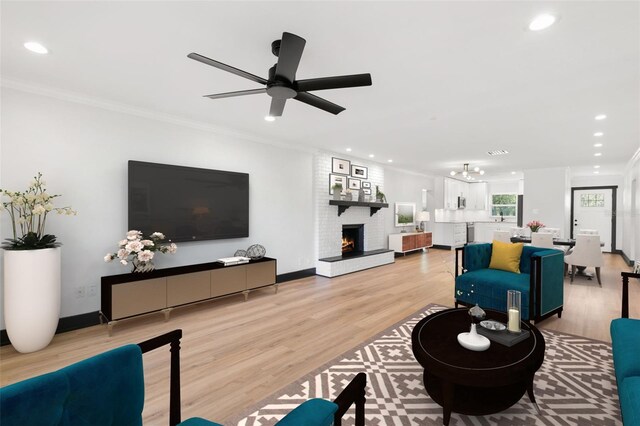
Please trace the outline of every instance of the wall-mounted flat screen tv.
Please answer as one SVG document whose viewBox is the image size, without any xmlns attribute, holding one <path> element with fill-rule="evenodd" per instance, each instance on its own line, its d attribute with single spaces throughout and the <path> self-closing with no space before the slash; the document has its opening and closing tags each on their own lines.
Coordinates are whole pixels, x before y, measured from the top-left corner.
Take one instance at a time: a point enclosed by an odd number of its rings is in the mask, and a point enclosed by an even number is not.
<svg viewBox="0 0 640 426">
<path fill-rule="evenodd" d="M 238 238 L 249 237 L 249 174 L 135 161 L 128 161 L 128 221 L 129 229 L 140 230 L 146 235 L 156 231 L 161 232 L 174 242 Z"/>
</svg>

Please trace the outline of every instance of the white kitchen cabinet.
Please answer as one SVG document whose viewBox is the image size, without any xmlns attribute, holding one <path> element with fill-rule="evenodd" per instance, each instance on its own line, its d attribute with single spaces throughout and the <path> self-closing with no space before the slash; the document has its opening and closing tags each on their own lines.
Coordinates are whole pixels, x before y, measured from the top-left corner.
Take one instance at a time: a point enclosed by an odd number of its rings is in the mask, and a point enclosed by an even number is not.
<svg viewBox="0 0 640 426">
<path fill-rule="evenodd" d="M 467 241 L 467 232 L 466 223 L 436 222 L 433 227 L 433 244 L 435 245 L 444 246 L 452 248 L 463 246 Z"/>
<path fill-rule="evenodd" d="M 458 197 L 462 196 L 463 197 L 467 198 L 469 189 L 468 190 L 469 183 L 459 181 L 455 179 L 444 178 L 444 209 L 458 209 Z"/>
<path fill-rule="evenodd" d="M 487 183 L 483 182 L 481 183 L 474 183 L 468 184 L 468 194 L 466 210 L 487 210 L 487 197 L 488 199 Z"/>
</svg>

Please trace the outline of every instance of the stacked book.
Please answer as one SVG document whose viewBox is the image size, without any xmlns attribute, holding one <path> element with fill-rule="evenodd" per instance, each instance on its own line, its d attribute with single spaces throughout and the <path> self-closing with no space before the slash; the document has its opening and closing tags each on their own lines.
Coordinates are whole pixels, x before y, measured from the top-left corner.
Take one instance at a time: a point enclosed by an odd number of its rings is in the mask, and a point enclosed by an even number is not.
<svg viewBox="0 0 640 426">
<path fill-rule="evenodd" d="M 240 264 L 248 263 L 250 260 L 250 258 L 241 256 L 236 256 L 234 257 L 221 258 L 216 261 L 217 262 L 221 263 L 225 266 L 235 265 Z"/>
</svg>

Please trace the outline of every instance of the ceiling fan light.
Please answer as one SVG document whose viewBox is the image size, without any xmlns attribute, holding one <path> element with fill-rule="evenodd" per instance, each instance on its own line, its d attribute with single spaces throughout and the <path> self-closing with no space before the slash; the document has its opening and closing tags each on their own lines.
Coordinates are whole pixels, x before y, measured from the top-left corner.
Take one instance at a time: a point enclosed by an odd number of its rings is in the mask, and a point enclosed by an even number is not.
<svg viewBox="0 0 640 426">
<path fill-rule="evenodd" d="M 271 122 L 275 121 L 275 117 L 270 115 L 266 115 L 264 119 L 269 122 Z"/>
</svg>

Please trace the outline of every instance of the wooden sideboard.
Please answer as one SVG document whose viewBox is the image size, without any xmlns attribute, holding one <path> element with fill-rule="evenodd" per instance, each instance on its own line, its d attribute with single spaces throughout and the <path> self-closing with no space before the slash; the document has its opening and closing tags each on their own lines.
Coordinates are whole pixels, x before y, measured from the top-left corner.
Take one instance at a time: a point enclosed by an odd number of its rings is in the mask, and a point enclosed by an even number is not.
<svg viewBox="0 0 640 426">
<path fill-rule="evenodd" d="M 109 334 L 111 336 L 113 325 L 120 320 L 154 312 L 163 312 L 167 321 L 171 310 L 179 306 L 183 306 L 233 294 L 244 294 L 246 301 L 251 290 L 267 286 L 274 285 L 277 294 L 276 272 L 277 268 L 277 260 L 265 257 L 245 264 L 226 266 L 216 262 L 162 269 L 144 273 L 133 273 L 101 277 L 101 300 L 100 321 L 107 320 Z"/>
<path fill-rule="evenodd" d="M 404 253 L 425 248 L 429 248 L 433 245 L 432 240 L 432 232 L 421 232 L 417 233 L 407 233 L 389 234 L 389 249 L 390 249 L 397 253 Z"/>
</svg>

